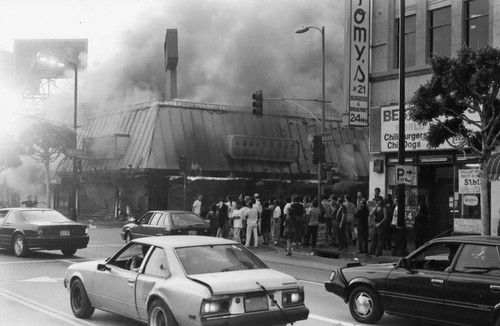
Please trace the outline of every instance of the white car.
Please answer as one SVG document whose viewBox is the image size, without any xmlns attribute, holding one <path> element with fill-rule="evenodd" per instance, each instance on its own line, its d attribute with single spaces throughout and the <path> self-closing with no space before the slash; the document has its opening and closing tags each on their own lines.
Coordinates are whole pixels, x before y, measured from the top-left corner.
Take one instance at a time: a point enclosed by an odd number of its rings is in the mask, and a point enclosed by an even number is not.
<svg viewBox="0 0 500 326">
<path fill-rule="evenodd" d="M 103 261 L 96 261 L 77 263 L 68 268 L 63 285 L 69 290 L 71 307 L 75 316 L 79 318 L 90 318 L 95 308 L 105 310 L 155 325 L 281 325 L 307 319 L 309 311 L 305 305 L 303 287 L 294 277 L 271 269 L 248 249 L 236 242 L 220 238 L 200 236 L 164 236 L 135 239 L 128 243 L 113 256 Z"/>
</svg>

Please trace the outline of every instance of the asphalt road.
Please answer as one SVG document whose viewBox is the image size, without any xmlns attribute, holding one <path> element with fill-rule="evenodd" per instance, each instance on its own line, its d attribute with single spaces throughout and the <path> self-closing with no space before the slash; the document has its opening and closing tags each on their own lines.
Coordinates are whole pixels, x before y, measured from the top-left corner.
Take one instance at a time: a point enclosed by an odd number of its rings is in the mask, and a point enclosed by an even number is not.
<svg viewBox="0 0 500 326">
<path fill-rule="evenodd" d="M 119 235 L 119 228 L 91 228 L 90 232 L 91 240 L 88 248 L 78 251 L 74 257 L 66 258 L 58 251 L 33 252 L 26 258 L 17 258 L 6 250 L 0 250 L 0 305 L 1 309 L 0 326 L 19 325 L 84 325 L 88 326 L 107 325 L 139 325 L 136 321 L 113 314 L 96 310 L 91 319 L 81 320 L 73 316 L 69 303 L 69 295 L 62 282 L 67 267 L 74 262 L 105 258 L 110 256 L 124 244 Z M 323 283 L 329 276 L 332 269 L 345 265 L 346 261 L 339 259 L 331 259 L 303 254 L 296 254 L 286 257 L 283 252 L 272 247 L 262 247 L 255 249 L 255 253 L 271 267 L 294 276 L 305 286 L 306 304 L 310 310 L 309 320 L 298 322 L 294 325 L 307 326 L 340 325 L 346 326 L 355 324 L 345 303 L 334 295 L 326 292 Z M 385 315 L 378 325 L 394 326 L 403 324 L 416 325 L 413 321 Z"/>
</svg>

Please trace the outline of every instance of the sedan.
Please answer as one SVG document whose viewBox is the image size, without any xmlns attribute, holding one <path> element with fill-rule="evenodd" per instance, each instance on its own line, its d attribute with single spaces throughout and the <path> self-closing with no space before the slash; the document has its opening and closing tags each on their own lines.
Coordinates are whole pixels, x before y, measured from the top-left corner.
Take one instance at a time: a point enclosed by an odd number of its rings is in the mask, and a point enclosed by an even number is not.
<svg viewBox="0 0 500 326">
<path fill-rule="evenodd" d="M 71 256 L 75 254 L 77 249 L 86 248 L 88 244 L 89 240 L 88 230 L 86 225 L 69 219 L 59 212 L 52 209 L 44 208 L 5 208 L 0 210 L 0 247 L 11 249 L 17 257 L 23 257 L 27 255 L 30 250 L 61 250 L 64 255 Z"/>
<path fill-rule="evenodd" d="M 202 218 L 191 212 L 185 211 L 163 210 L 161 211 L 149 211 L 141 217 L 133 222 L 127 224 L 122 227 L 121 235 L 122 239 L 128 242 L 133 239 L 143 237 L 169 235 L 210 235 L 210 228 Z"/>
<path fill-rule="evenodd" d="M 201 236 L 163 236 L 135 239 L 129 242 L 113 256 L 103 261 L 92 261 L 73 264 L 68 268 L 64 281 L 64 285 L 70 293 L 70 305 L 75 316 L 79 318 L 90 318 L 96 308 L 112 312 L 154 325 L 260 325 L 279 325 L 307 319 L 309 311 L 304 304 L 304 287 L 292 276 L 271 269 L 248 249 L 236 242 L 227 239 Z"/>
<path fill-rule="evenodd" d="M 427 322 L 450 325 L 500 325 L 500 258 L 499 253 L 500 237 L 472 236 L 455 236 L 435 239 L 429 242 L 395 264 L 375 264 L 363 266 L 356 262 L 332 272 L 329 281 L 325 283 L 326 290 L 339 296 L 348 304 L 352 317 L 361 323 L 376 323 L 385 313 L 415 318 Z"/>
</svg>

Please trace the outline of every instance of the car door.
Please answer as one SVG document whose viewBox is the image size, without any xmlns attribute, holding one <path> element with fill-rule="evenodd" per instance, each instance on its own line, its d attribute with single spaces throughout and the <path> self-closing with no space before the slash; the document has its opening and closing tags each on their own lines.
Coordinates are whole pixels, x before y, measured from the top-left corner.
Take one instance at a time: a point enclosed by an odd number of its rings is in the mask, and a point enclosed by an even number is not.
<svg viewBox="0 0 500 326">
<path fill-rule="evenodd" d="M 491 246 L 475 244 L 465 244 L 458 256 L 446 285 L 445 294 L 445 308 L 447 317 L 450 321 L 470 325 L 490 325 L 490 320 L 493 310 L 500 302 L 500 260 L 497 246 Z"/>
<path fill-rule="evenodd" d="M 165 249 L 158 247 L 153 248 L 141 269 L 136 282 L 136 299 L 138 314 L 141 319 L 147 319 L 147 300 L 153 288 L 156 284 L 171 276 L 170 275 Z"/>
<path fill-rule="evenodd" d="M 137 319 L 138 315 L 135 299 L 135 290 L 137 278 L 139 274 L 141 264 L 150 246 L 132 242 L 106 264 L 107 269 L 96 271 L 94 283 L 94 290 L 96 301 L 96 305 L 110 311 Z"/>
<path fill-rule="evenodd" d="M 133 227 L 131 227 L 131 230 L 134 238 L 138 238 L 148 236 L 147 231 L 147 225 L 149 225 L 149 223 L 154 213 L 155 212 L 148 212 L 141 217 Z"/>
<path fill-rule="evenodd" d="M 390 301 L 388 310 L 407 315 L 430 320 L 441 320 L 444 316 L 444 289 L 449 273 L 448 267 L 450 266 L 450 248 L 447 243 L 439 242 L 428 245 L 408 258 L 406 268 L 401 267 L 394 270 L 389 274 L 387 281 L 387 285 L 392 297 Z"/>
<path fill-rule="evenodd" d="M 5 247 L 10 247 L 12 239 L 12 234 L 15 229 L 15 225 L 12 222 L 13 218 L 11 218 L 7 219 L 7 215 L 9 211 L 9 210 L 5 209 L 1 209 L 3 210 L 0 210 L 0 246 Z"/>
<path fill-rule="evenodd" d="M 162 235 L 164 232 L 164 228 L 162 225 L 158 225 L 159 222 L 163 214 L 160 212 L 155 212 L 152 217 L 149 221 L 149 223 L 144 225 L 145 233 L 149 236 L 155 236 Z"/>
</svg>

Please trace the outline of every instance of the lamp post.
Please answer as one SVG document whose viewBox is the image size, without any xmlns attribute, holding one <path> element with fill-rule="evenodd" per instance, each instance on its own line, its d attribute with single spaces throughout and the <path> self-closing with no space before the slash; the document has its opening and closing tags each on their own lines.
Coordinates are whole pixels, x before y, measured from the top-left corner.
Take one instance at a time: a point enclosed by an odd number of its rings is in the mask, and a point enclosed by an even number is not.
<svg viewBox="0 0 500 326">
<path fill-rule="evenodd" d="M 321 33 L 322 37 L 322 101 L 321 122 L 321 134 L 325 133 L 325 110 L 326 112 L 325 105 L 326 101 L 325 100 L 325 30 L 324 26 L 320 28 L 313 26 L 303 26 L 296 29 L 295 33 L 299 34 L 306 33 L 309 29 L 313 29 L 317 30 Z M 321 201 L 321 197 L 322 167 L 322 159 L 318 163 L 317 174 L 318 172 L 318 182 L 317 197 L 319 202 Z"/>
<path fill-rule="evenodd" d="M 78 194 L 77 187 L 78 176 L 77 165 L 77 155 L 76 151 L 77 147 L 77 109 L 78 87 L 78 64 L 75 62 L 65 61 L 64 63 L 57 59 L 52 57 L 41 55 L 43 54 L 38 53 L 37 58 L 40 62 L 46 65 L 53 66 L 58 69 L 63 69 L 66 65 L 72 67 L 74 74 L 74 103 L 73 122 L 74 136 L 73 143 L 75 151 L 74 155 L 72 159 L 72 175 L 73 183 L 71 191 L 71 200 L 69 201 L 70 207 L 69 207 L 71 219 L 77 221 Z"/>
</svg>

